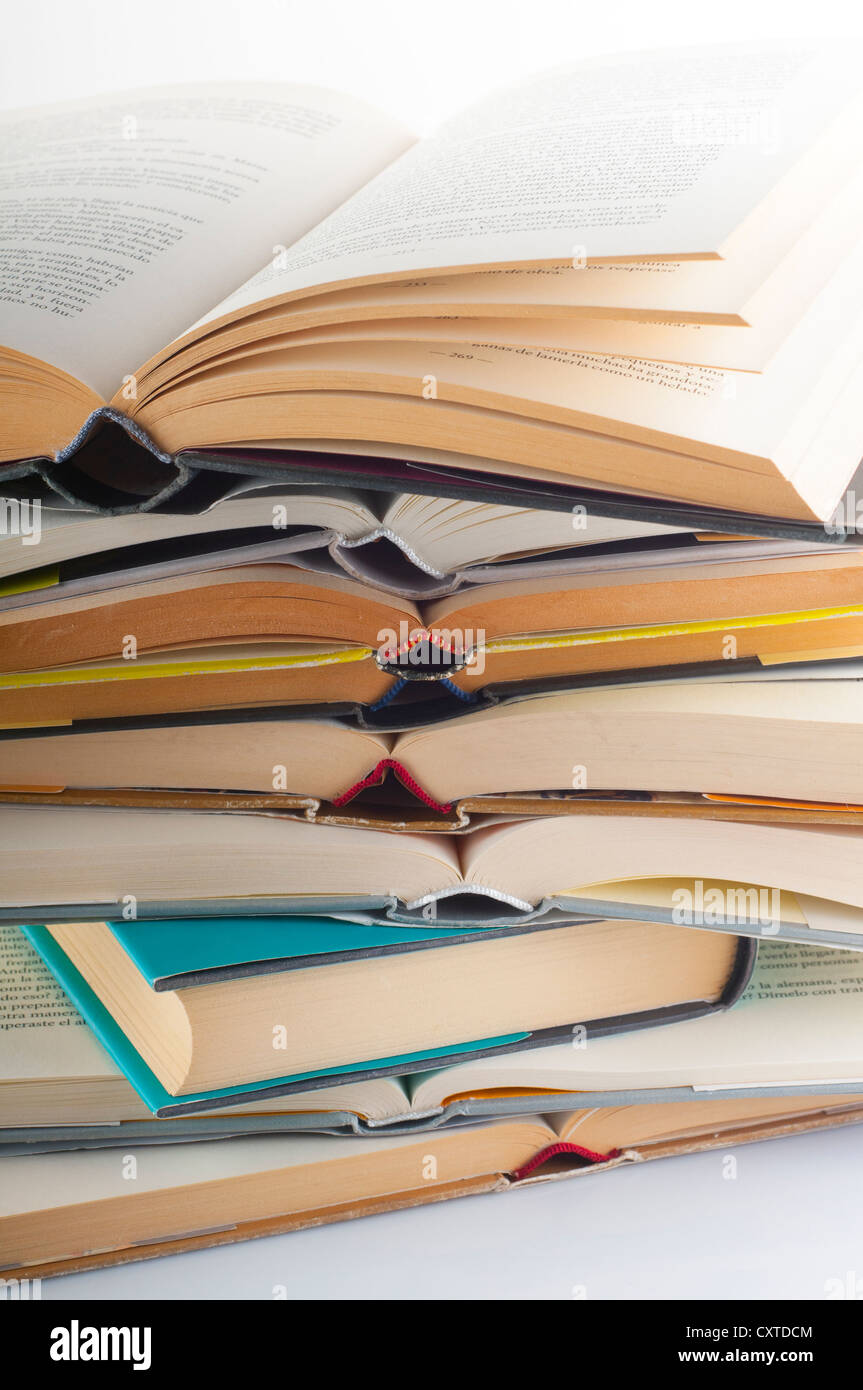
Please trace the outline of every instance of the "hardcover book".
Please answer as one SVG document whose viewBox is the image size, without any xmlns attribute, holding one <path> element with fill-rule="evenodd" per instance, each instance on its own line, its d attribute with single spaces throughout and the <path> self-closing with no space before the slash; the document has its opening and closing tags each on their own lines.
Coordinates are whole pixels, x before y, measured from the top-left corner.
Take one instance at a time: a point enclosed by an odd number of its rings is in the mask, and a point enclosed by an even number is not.
<svg viewBox="0 0 863 1390">
<path fill-rule="evenodd" d="M 690 1018 L 734 1003 L 747 983 L 755 956 L 754 943 L 715 933 L 688 933 L 675 927 L 597 922 L 517 934 L 412 933 L 318 920 L 272 920 L 264 922 L 95 923 L 23 929 L 155 1113 L 190 1112 L 230 1103 L 239 1093 L 250 1099 L 326 1084 L 334 1077 L 364 1078 L 422 1070 L 448 1059 L 553 1044 L 582 1030 L 591 1037 Z"/>
<path fill-rule="evenodd" d="M 377 1137 L 360 1140 L 321 1135 L 290 1135 L 150 1147 L 128 1155 L 136 1160 L 137 1182 L 124 1182 L 122 1167 L 111 1150 L 0 1157 L 0 1269 L 17 1277 L 44 1277 L 204 1248 L 462 1196 L 519 1189 L 523 1185 L 609 1171 L 620 1165 L 861 1122 L 860 1097 L 838 1105 L 833 1097 L 814 1096 L 800 1103 L 785 1100 L 711 1101 L 699 1106 L 634 1106 L 611 1112 L 583 1111 L 487 1122 L 429 1136 Z"/>
<path fill-rule="evenodd" d="M 523 927 L 601 919 L 650 922 L 758 937 L 780 936 L 860 947 L 863 841 L 853 826 L 630 815 L 623 836 L 607 815 L 496 818 L 462 833 L 427 834 L 311 823 L 267 812 L 246 813 L 25 805 L 0 809 L 0 908 L 3 921 L 77 922 L 154 918 L 344 914 L 365 922 L 412 927 Z"/>
</svg>

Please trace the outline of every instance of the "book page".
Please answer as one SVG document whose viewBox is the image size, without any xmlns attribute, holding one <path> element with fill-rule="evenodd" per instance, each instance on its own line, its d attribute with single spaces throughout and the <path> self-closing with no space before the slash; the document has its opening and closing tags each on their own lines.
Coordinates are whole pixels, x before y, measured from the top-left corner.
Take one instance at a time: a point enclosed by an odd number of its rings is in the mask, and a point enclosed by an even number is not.
<svg viewBox="0 0 863 1390">
<path fill-rule="evenodd" d="M 863 150 L 863 94 L 830 123 L 763 204 L 744 220 L 723 246 L 723 260 L 649 260 L 593 262 L 571 255 L 567 263 L 509 270 L 500 268 L 374 282 L 305 295 L 287 307 L 283 327 L 291 328 L 291 314 L 309 326 L 361 320 L 381 314 L 386 305 L 397 315 L 504 315 L 509 306 L 514 314 L 542 320 L 543 312 L 563 315 L 565 328 L 572 326 L 572 318 L 606 314 L 613 330 L 621 319 L 673 320 L 676 314 L 685 314 L 691 322 L 756 322 L 764 312 L 764 295 L 800 297 L 799 277 L 820 282 L 859 235 L 859 204 Z"/>
<path fill-rule="evenodd" d="M 329 527 L 352 539 L 362 537 L 378 524 L 373 497 L 369 503 L 359 494 L 336 488 L 327 496 L 312 493 L 296 495 L 272 488 L 237 490 L 196 514 L 135 513 L 121 516 L 95 516 L 91 513 L 41 506 L 40 568 L 91 555 L 114 552 L 118 570 L 123 570 L 122 548 L 187 537 L 213 536 L 213 551 L 219 553 L 218 533 L 225 531 L 273 527 L 275 537 L 291 535 L 294 527 L 320 527 L 328 539 Z M 33 554 L 17 535 L 0 536 L 0 579 L 24 573 L 33 567 Z M 275 524 L 290 517 L 289 527 Z"/>
<path fill-rule="evenodd" d="M 508 1160 L 514 1167 L 555 1137 L 547 1122 L 538 1114 L 484 1121 L 432 1136 L 419 1134 L 357 1138 L 328 1135 L 298 1134 L 147 1146 L 138 1150 L 135 1180 L 131 1182 L 117 1149 L 11 1156 L 3 1159 L 3 1183 L 0 1189 L 0 1219 L 31 1211 L 45 1211 L 114 1198 L 129 1198 L 182 1187 L 201 1189 L 204 1185 L 259 1176 L 258 1192 L 278 1210 L 278 1193 L 290 1202 L 289 1210 L 354 1201 L 497 1172 Z M 430 1180 L 427 1159 L 431 1144 L 441 1166 Z M 209 1197 L 231 1207 L 232 1190 L 229 1186 Z M 290 1182 L 290 1170 L 307 1169 L 307 1184 L 298 1172 L 296 1182 Z M 247 1183 L 239 1192 L 255 1191 Z"/>
<path fill-rule="evenodd" d="M 698 1019 L 605 1038 L 583 1041 L 575 1032 L 572 1044 L 537 1049 L 462 1064 L 414 1081 L 411 1100 L 416 1109 L 475 1089 L 533 1087 L 565 1091 L 686 1086 L 723 1088 L 736 1085 L 787 1084 L 863 1079 L 863 953 L 790 943 L 761 941 L 754 976 L 740 1001 L 731 1009 Z"/>
<path fill-rule="evenodd" d="M 0 1081 L 34 1078 L 119 1078 L 121 1073 L 101 1046 L 38 954 L 17 926 L 0 923 Z"/>
<path fill-rule="evenodd" d="M 732 291 L 742 269 L 758 271 L 757 257 L 705 262 L 628 262 L 569 269 L 504 272 L 444 277 L 444 287 L 431 277 L 419 283 L 420 289 L 395 291 L 391 285 L 319 297 L 325 312 L 328 298 L 344 305 L 344 323 L 327 322 L 279 339 L 286 347 L 356 339 L 482 343 L 631 357 L 734 370 L 761 371 L 859 239 L 863 208 L 863 164 L 771 272 L 769 261 L 760 267 L 761 282 L 747 301 Z M 678 310 L 703 311 L 723 282 L 730 292 L 727 308 L 746 312 L 746 325 L 674 320 L 675 298 L 679 293 Z M 668 293 L 667 321 L 629 317 L 637 291 L 652 285 Z M 606 291 L 615 288 L 628 307 L 608 306 L 615 317 L 590 313 L 591 289 L 594 285 Z M 463 282 L 471 282 L 480 298 L 473 308 L 482 315 L 481 295 L 492 296 L 490 317 L 469 317 L 462 302 Z M 371 309 L 351 306 L 353 297 L 376 295 L 379 301 L 391 300 L 396 317 L 364 320 L 363 313 L 383 313 L 379 302 Z M 513 286 L 522 303 L 518 317 L 505 317 L 506 285 Z M 523 312 L 538 296 L 533 286 L 543 287 L 550 317 L 543 317 L 541 302 L 530 313 Z M 422 315 L 409 317 L 414 295 L 421 294 Z M 560 314 L 562 304 L 570 305 L 572 312 Z M 561 290 L 561 301 L 554 300 L 556 286 Z M 494 300 L 496 286 L 504 299 Z"/>
<path fill-rule="evenodd" d="M 277 815 L 124 810 L 82 807 L 60 809 L 38 806 L 18 806 L 0 810 L 0 902 L 25 906 L 50 902 L 120 904 L 131 894 L 142 903 L 175 899 L 266 896 L 320 896 L 322 908 L 331 897 L 347 896 L 378 899 L 392 895 L 406 900 L 460 884 L 456 844 L 441 834 L 398 834 L 288 820 Z"/>
<path fill-rule="evenodd" d="M 619 839 L 610 838 L 607 819 L 586 813 L 576 817 L 561 816 L 482 827 L 459 839 L 465 881 L 510 893 L 534 904 L 547 895 L 593 897 L 595 888 L 601 901 L 608 882 L 628 883 L 650 878 L 676 878 L 680 884 L 701 878 L 738 886 L 759 886 L 776 892 L 772 902 L 745 916 L 747 921 L 782 922 L 785 894 L 803 893 L 863 908 L 863 845 L 857 826 L 828 824 L 815 827 L 759 822 L 711 822 L 685 818 L 631 817 Z M 727 913 L 735 921 L 735 910 Z"/>
<path fill-rule="evenodd" d="M 355 99 L 321 89 L 293 85 L 222 83 L 152 89 L 10 113 L 0 118 L 3 155 L 0 165 L 0 307 L 3 343 L 18 351 L 48 361 L 109 398 L 142 363 L 179 335 L 266 262 L 279 259 L 293 243 L 404 150 L 411 138 L 397 123 Z"/>
<path fill-rule="evenodd" d="M 93 1150 L 6 1157 L 3 1161 L 4 1180 L 0 1192 L 0 1218 L 30 1210 L 44 1210 L 85 1202 L 224 1180 L 255 1174 L 267 1175 L 278 1169 L 327 1164 L 341 1159 L 358 1158 L 373 1160 L 373 1156 L 410 1148 L 423 1142 L 414 1135 L 361 1139 L 324 1135 L 293 1134 L 147 1146 L 138 1151 L 139 1167 L 134 1183 L 130 1183 L 116 1149 Z"/>
<path fill-rule="evenodd" d="M 295 246 L 284 262 L 263 272 L 220 306 L 213 318 L 276 295 L 343 280 L 437 267 L 657 255 L 713 255 L 857 90 L 858 80 L 853 64 L 838 53 L 822 59 L 799 47 L 735 45 L 591 59 L 571 68 L 550 72 L 488 97 L 451 120 L 431 139 L 422 141 Z"/>
<path fill-rule="evenodd" d="M 393 391 L 422 397 L 424 382 L 432 378 L 436 395 L 427 401 L 429 411 L 446 401 L 505 411 L 556 424 L 608 433 L 654 447 L 685 447 L 700 457 L 733 462 L 737 453 L 773 461 L 789 477 L 863 354 L 863 242 L 859 242 L 813 298 L 762 372 L 746 373 L 639 358 L 484 342 L 345 342 L 277 350 L 216 368 L 198 378 L 199 383 L 225 380 L 225 391 L 254 390 L 253 373 L 278 372 L 286 390 L 307 389 L 311 379 L 317 389 Z M 190 399 L 197 383 L 185 383 L 139 411 L 145 424 Z M 863 431 L 852 442 L 850 460 L 836 448 L 837 488 L 843 488 L 857 467 L 863 447 Z"/>
</svg>

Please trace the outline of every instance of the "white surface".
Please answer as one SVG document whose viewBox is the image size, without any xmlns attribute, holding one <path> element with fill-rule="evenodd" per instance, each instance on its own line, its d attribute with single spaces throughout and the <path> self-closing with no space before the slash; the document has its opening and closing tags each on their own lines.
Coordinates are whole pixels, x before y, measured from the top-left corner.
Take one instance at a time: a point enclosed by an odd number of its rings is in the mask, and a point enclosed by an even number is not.
<svg viewBox="0 0 863 1390">
<path fill-rule="evenodd" d="M 42 1299 L 272 1299 L 279 1285 L 288 1299 L 682 1299 L 824 1299 L 831 1280 L 863 1288 L 863 1206 L 860 1202 L 863 1127 L 852 1128 L 651 1163 L 521 1191 L 480 1196 L 191 1254 L 45 1281 Z M 737 1159 L 737 1178 L 722 1176 L 730 1154 Z"/>
<path fill-rule="evenodd" d="M 574 1286 L 586 1286 L 587 1298 L 823 1297 L 826 1280 L 863 1277 L 863 1211 L 859 1199 L 863 1128 L 737 1149 L 738 1178 L 723 1179 L 721 1154 L 702 1155 L 510 1194 L 472 1199 L 196 1254 L 46 1282 L 44 1297 L 271 1298 L 274 1285 L 284 1285 L 291 1297 L 571 1298 Z M 597 7 L 556 0 L 443 0 L 427 6 L 399 0 L 244 0 L 152 0 L 143 8 L 110 0 L 36 0 L 7 10 L 0 56 L 0 104 L 16 106 L 168 81 L 241 78 L 300 80 L 343 88 L 377 101 L 423 132 L 479 93 L 536 69 L 604 51 L 784 34 L 811 37 L 817 23 L 823 33 L 863 36 L 863 11 L 838 0 L 739 0 L 712 7 L 681 0 L 611 0 Z"/>
</svg>

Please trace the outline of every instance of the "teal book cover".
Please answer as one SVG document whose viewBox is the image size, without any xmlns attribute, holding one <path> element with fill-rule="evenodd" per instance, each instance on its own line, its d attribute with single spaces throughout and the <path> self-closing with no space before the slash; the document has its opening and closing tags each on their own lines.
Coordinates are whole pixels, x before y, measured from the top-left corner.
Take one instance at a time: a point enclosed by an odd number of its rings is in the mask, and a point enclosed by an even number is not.
<svg viewBox="0 0 863 1390">
<path fill-rule="evenodd" d="M 141 1057 L 103 1004 L 44 926 L 28 925 L 21 928 L 106 1050 L 152 1113 L 158 1118 L 214 1109 L 309 1090 L 311 1107 L 314 1090 L 328 1084 L 369 1079 L 379 1076 L 408 1074 L 477 1055 L 505 1050 L 529 1040 L 531 1033 L 520 1033 L 469 1042 L 430 1051 L 376 1059 L 363 1063 L 295 1074 L 220 1090 L 174 1096 L 169 1093 Z M 173 924 L 159 923 L 160 930 L 170 929 Z"/>
<path fill-rule="evenodd" d="M 242 917 L 108 922 L 109 928 L 150 986 L 158 991 L 271 971 L 304 968 L 491 938 L 500 933 L 457 928 L 377 926 L 329 917 Z"/>
</svg>

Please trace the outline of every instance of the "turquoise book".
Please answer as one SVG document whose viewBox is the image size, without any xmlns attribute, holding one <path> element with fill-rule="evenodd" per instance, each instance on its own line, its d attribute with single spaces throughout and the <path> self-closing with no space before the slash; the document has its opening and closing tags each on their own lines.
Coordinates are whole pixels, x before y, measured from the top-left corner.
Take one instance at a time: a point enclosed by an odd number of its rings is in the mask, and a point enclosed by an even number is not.
<svg viewBox="0 0 863 1390">
<path fill-rule="evenodd" d="M 414 1073 L 474 1057 L 557 1043 L 584 1031 L 594 1036 L 697 1016 L 733 1002 L 749 975 L 753 944 L 724 933 L 703 933 L 659 924 L 595 921 L 503 931 L 386 927 L 332 918 L 252 917 L 30 925 L 22 929 L 98 1038 L 156 1117 L 196 1113 L 307 1091 L 314 1110 L 314 1092 L 333 1084 Z"/>
</svg>

